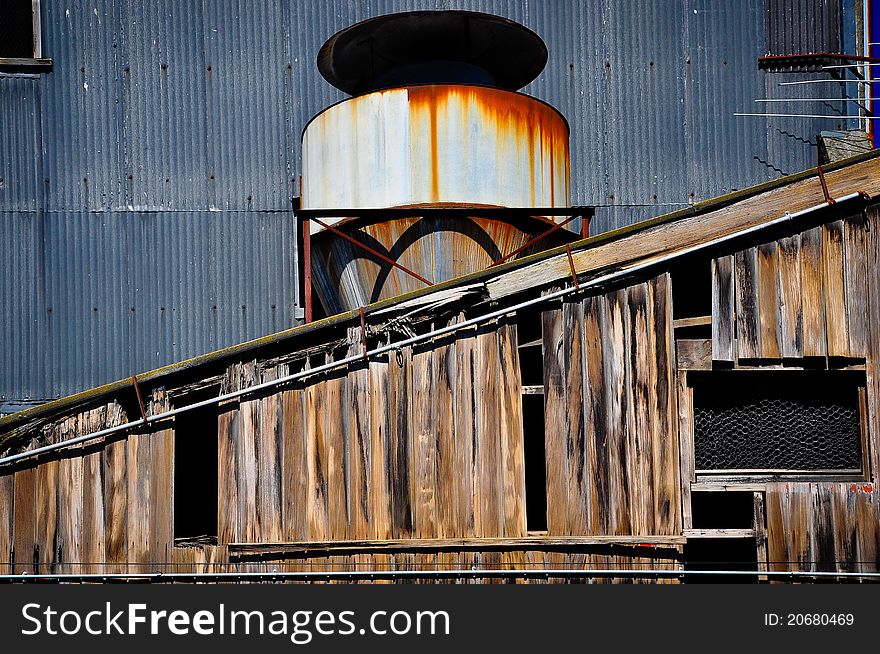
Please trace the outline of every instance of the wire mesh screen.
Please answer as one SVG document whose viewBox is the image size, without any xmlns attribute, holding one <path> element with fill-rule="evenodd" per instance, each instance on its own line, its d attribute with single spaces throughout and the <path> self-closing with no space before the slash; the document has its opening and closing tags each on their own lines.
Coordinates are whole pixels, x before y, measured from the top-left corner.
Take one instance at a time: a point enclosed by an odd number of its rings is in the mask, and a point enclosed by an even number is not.
<svg viewBox="0 0 880 654">
<path fill-rule="evenodd" d="M 839 373 L 774 373 L 759 374 L 717 373 L 699 378 L 694 385 L 694 436 L 695 462 L 697 470 L 856 470 L 861 468 L 861 437 L 858 377 Z"/>
<path fill-rule="evenodd" d="M 31 58 L 34 54 L 33 9 L 32 0 L 1 0 L 0 5 L 0 57 L 7 58 Z"/>
</svg>

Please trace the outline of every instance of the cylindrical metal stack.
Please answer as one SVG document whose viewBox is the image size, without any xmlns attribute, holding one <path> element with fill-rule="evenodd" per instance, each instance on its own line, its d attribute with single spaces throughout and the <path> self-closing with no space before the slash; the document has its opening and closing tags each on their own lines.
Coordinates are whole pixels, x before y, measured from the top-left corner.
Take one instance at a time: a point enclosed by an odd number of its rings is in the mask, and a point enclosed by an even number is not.
<svg viewBox="0 0 880 654">
<path fill-rule="evenodd" d="M 456 212 L 454 216 L 356 217 L 357 210 L 423 207 L 567 207 L 569 203 L 569 129 L 563 116 L 548 104 L 515 91 L 538 75 L 546 60 L 546 48 L 538 36 L 520 25 L 498 17 L 457 11 L 403 13 L 375 18 L 343 30 L 326 42 L 319 55 L 319 69 L 338 88 L 358 95 L 327 108 L 309 123 L 303 133 L 303 179 L 301 209 L 339 210 L 339 216 L 320 220 L 434 283 L 483 269 L 527 242 L 559 217 L 476 217 Z M 425 283 L 313 221 L 311 231 L 312 272 L 318 294 L 328 315 L 423 287 Z M 562 229 L 535 247 L 541 249 L 572 239 L 572 232 Z"/>
</svg>

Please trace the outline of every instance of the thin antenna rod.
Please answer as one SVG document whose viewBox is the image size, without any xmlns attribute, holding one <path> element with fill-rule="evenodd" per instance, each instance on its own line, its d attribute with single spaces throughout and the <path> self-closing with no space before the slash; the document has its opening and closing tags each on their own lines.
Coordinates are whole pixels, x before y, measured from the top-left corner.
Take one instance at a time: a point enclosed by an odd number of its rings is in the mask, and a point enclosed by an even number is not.
<svg viewBox="0 0 880 654">
<path fill-rule="evenodd" d="M 813 118 L 824 119 L 849 120 L 874 120 L 880 118 L 880 117 L 868 116 L 852 116 L 848 115 L 844 116 L 828 115 L 800 114 L 772 113 L 756 113 L 734 112 L 733 116 L 752 116 L 775 117 Z"/>
<path fill-rule="evenodd" d="M 823 66 L 820 68 L 824 70 L 837 69 L 862 68 L 864 67 L 880 66 L 880 63 L 855 63 L 853 64 L 849 64 L 829 65 Z"/>
<path fill-rule="evenodd" d="M 764 99 L 756 99 L 755 102 L 766 102 L 770 103 L 777 102 L 830 102 L 841 101 L 862 102 L 865 100 L 871 98 L 776 98 L 772 99 L 766 98 Z"/>
<path fill-rule="evenodd" d="M 787 82 L 781 82 L 777 84 L 781 86 L 826 83 L 845 83 L 868 84 L 875 82 L 880 82 L 880 79 L 859 80 L 847 79 L 846 80 L 840 79 L 823 79 L 819 80 L 806 80 Z"/>
</svg>

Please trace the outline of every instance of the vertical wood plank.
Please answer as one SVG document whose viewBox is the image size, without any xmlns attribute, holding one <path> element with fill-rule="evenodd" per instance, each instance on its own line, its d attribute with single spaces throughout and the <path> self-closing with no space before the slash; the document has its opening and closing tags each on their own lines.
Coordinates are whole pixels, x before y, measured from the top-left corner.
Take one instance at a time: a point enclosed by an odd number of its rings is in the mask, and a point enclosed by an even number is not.
<svg viewBox="0 0 880 654">
<path fill-rule="evenodd" d="M 348 491 L 346 482 L 349 472 L 348 452 L 346 445 L 348 414 L 346 407 L 347 391 L 346 376 L 340 371 L 331 371 L 325 382 L 327 423 L 327 492 L 328 538 L 332 540 L 345 540 L 348 536 Z"/>
<path fill-rule="evenodd" d="M 456 438 L 454 415 L 454 382 L 456 373 L 455 356 L 456 352 L 454 336 L 450 335 L 438 342 L 433 352 L 433 364 L 434 373 L 433 396 L 437 434 L 436 446 L 437 532 L 439 538 L 449 538 L 459 535 L 458 528 L 459 518 L 458 511 L 459 505 L 456 460 Z"/>
<path fill-rule="evenodd" d="M 508 320 L 499 325 L 500 383 L 502 475 L 503 485 L 502 503 L 504 512 L 503 519 L 503 535 L 509 537 L 518 537 L 526 535 L 524 443 L 520 371 L 517 343 L 517 327 L 511 316 Z M 582 380 L 578 380 L 579 384 L 578 388 L 582 388 Z M 577 338 L 582 339 L 582 329 Z"/>
<path fill-rule="evenodd" d="M 608 484 L 606 414 L 606 396 L 604 374 L 604 336 L 603 332 L 605 300 L 604 294 L 585 298 L 583 302 L 584 324 L 584 357 L 586 368 L 584 400 L 586 407 L 586 426 L 585 430 L 587 475 L 589 492 L 587 497 L 588 507 L 588 535 L 606 534 L 610 518 L 607 513 Z"/>
<path fill-rule="evenodd" d="M 801 233 L 800 263 L 801 273 L 801 296 L 803 319 L 803 356 L 808 357 L 820 357 L 826 355 L 825 311 L 823 281 L 823 275 L 822 226 Z"/>
<path fill-rule="evenodd" d="M 350 365 L 347 378 L 348 398 L 345 409 L 348 413 L 347 426 L 350 471 L 348 484 L 349 498 L 349 537 L 356 539 L 367 539 L 371 537 L 371 500 L 370 495 L 371 449 L 370 376 L 368 362 L 364 361 Z M 350 356 L 360 352 L 360 329 L 349 330 L 349 340 L 352 344 L 349 350 Z"/>
<path fill-rule="evenodd" d="M 589 533 L 590 526 L 588 497 L 589 493 L 587 451 L 585 430 L 584 393 L 584 309 L 581 301 L 567 302 L 562 303 L 563 340 L 562 347 L 564 383 L 564 413 L 562 417 L 565 428 L 565 452 L 568 476 L 566 533 L 570 535 L 583 535 Z"/>
<path fill-rule="evenodd" d="M 712 292 L 712 358 L 717 361 L 734 362 L 734 309 L 735 305 L 734 292 L 735 285 L 733 274 L 734 265 L 732 256 L 723 256 L 711 260 Z"/>
<path fill-rule="evenodd" d="M 412 358 L 412 416 L 413 470 L 415 483 L 411 489 L 414 535 L 418 538 L 435 538 L 437 533 L 436 480 L 436 431 L 433 389 L 435 377 L 433 366 L 433 353 L 434 343 L 429 343 L 415 349 Z"/>
<path fill-rule="evenodd" d="M 782 356 L 779 341 L 780 307 L 778 301 L 778 285 L 779 269 L 776 242 L 760 244 L 757 249 L 757 270 L 758 274 L 757 295 L 757 309 L 759 316 L 759 327 L 760 359 L 778 359 Z"/>
<path fill-rule="evenodd" d="M 454 344 L 455 380 L 453 395 L 454 410 L 453 421 L 455 432 L 455 494 L 458 503 L 455 536 L 472 537 L 476 535 L 476 527 L 473 497 L 475 486 L 475 476 L 476 430 L 474 409 L 476 401 L 475 396 L 475 382 L 476 378 L 474 352 L 476 339 L 475 330 L 469 329 L 457 331 Z"/>
<path fill-rule="evenodd" d="M 607 535 L 626 535 L 632 533 L 631 510 L 631 499 L 625 473 L 629 467 L 627 447 L 628 428 L 627 417 L 630 408 L 628 404 L 628 389 L 630 381 L 627 375 L 627 348 L 628 330 L 627 293 L 626 288 L 607 294 L 606 340 L 608 345 L 605 361 L 606 401 L 607 412 L 606 425 L 608 480 L 609 495 L 604 499 L 608 504 L 605 510 L 610 517 Z"/>
<path fill-rule="evenodd" d="M 283 454 L 281 496 L 283 518 L 282 533 L 285 541 L 303 540 L 306 536 L 306 490 L 307 486 L 304 407 L 305 395 L 301 387 L 283 391 L 281 400 L 283 419 L 283 437 L 282 446 Z"/>
<path fill-rule="evenodd" d="M 475 395 L 475 408 L 477 431 L 477 458 L 478 466 L 476 502 L 478 509 L 477 536 L 492 537 L 501 536 L 503 510 L 502 503 L 500 421 L 500 406 L 499 385 L 500 381 L 497 322 L 478 327 L 476 349 L 477 391 Z"/>
<path fill-rule="evenodd" d="M 654 456 L 653 461 L 653 488 L 655 533 L 661 535 L 675 535 L 681 533 L 680 462 L 676 424 L 677 404 L 673 350 L 671 286 L 669 275 L 664 274 L 653 280 L 651 285 L 653 300 L 652 322 L 648 325 L 649 342 L 653 350 L 653 360 L 649 362 L 651 375 L 649 382 L 650 413 L 653 417 L 652 423 Z"/>
<path fill-rule="evenodd" d="M 105 484 L 103 477 L 103 469 L 101 463 L 101 449 L 83 455 L 83 498 L 81 531 L 79 535 L 82 541 L 82 559 L 86 563 L 79 571 L 83 573 L 102 574 L 105 570 L 106 535 L 104 497 L 103 492 Z M 160 512 L 170 515 L 170 510 L 163 506 Z M 94 430 L 101 428 L 96 426 Z"/>
<path fill-rule="evenodd" d="M 283 444 L 283 419 L 281 391 L 272 388 L 267 394 L 261 397 L 258 403 L 259 416 L 254 445 L 256 475 L 255 510 L 257 514 L 257 538 L 264 542 L 279 542 L 282 538 L 282 514 L 281 488 Z M 265 370 L 261 381 L 269 381 L 286 374 L 286 370 L 275 369 Z"/>
<path fill-rule="evenodd" d="M 736 318 L 738 358 L 743 359 L 754 359 L 760 357 L 760 332 L 759 313 L 757 303 L 757 254 L 755 248 L 750 248 L 737 252 L 735 256 L 735 278 Z"/>
<path fill-rule="evenodd" d="M 549 535 L 565 535 L 568 531 L 568 514 L 569 461 L 566 444 L 567 439 L 566 362 L 564 352 L 564 327 L 563 308 L 557 304 L 542 312 L 543 369 L 545 414 L 545 444 L 547 504 L 547 530 Z"/>
<path fill-rule="evenodd" d="M 259 519 L 259 512 L 257 508 L 257 479 L 258 475 L 257 442 L 260 425 L 260 399 L 247 395 L 242 398 L 239 409 L 239 428 L 236 446 L 236 466 L 239 507 L 239 520 L 242 539 L 246 542 L 258 542 L 260 538 Z M 256 362 L 252 361 L 241 365 L 241 389 L 257 384 Z"/>
<path fill-rule="evenodd" d="M 757 554 L 757 568 L 760 573 L 768 570 L 768 549 L 764 494 L 756 491 L 753 495 L 753 527 L 755 534 L 755 539 Z M 767 581 L 767 575 L 759 575 L 759 581 Z"/>
<path fill-rule="evenodd" d="M 152 470 L 151 441 L 151 433 L 132 433 L 126 441 L 127 492 L 128 507 L 127 512 L 127 570 L 136 572 L 145 570 L 144 564 L 152 561 L 152 540 L 150 528 L 151 500 L 151 474 Z M 62 487 L 68 483 L 63 464 L 60 472 L 59 507 L 63 506 L 67 501 L 62 495 Z M 69 560 L 67 551 L 64 557 Z M 69 473 L 71 477 L 76 475 Z"/>
<path fill-rule="evenodd" d="M 327 415 L 325 406 L 326 382 L 321 378 L 309 378 L 306 382 L 306 432 L 307 492 L 306 513 L 308 520 L 307 538 L 311 540 L 326 540 L 328 535 L 327 474 L 327 456 L 326 447 Z"/>
<path fill-rule="evenodd" d="M 57 572 L 56 565 L 57 506 L 58 460 L 54 459 L 42 460 L 37 468 L 37 534 L 36 543 L 39 549 L 39 572 L 46 574 Z M 4 524 L 2 520 L 2 498 L 0 498 L 0 525 Z M 6 562 L 2 557 L 2 547 L 0 547 L 0 561 Z M 104 558 L 103 551 L 100 559 Z M 11 475 L 7 478 L 12 479 Z"/>
<path fill-rule="evenodd" d="M 160 424 L 158 430 L 148 436 L 150 440 L 150 500 L 149 531 L 151 538 L 150 551 L 154 565 L 140 570 L 157 572 L 170 571 L 166 564 L 170 562 L 174 543 L 174 430 L 170 428 L 160 429 L 169 424 Z M 170 409 L 171 405 L 163 389 L 154 391 L 150 403 L 149 413 L 156 414 Z M 214 439 L 217 435 L 212 432 L 203 435 L 207 439 Z M 206 461 L 204 465 L 216 465 L 216 461 Z M 88 506 L 88 493 L 84 492 L 84 501 Z"/>
<path fill-rule="evenodd" d="M 803 319 L 801 291 L 800 234 L 778 240 L 777 249 L 779 261 L 779 283 L 778 287 L 780 312 L 780 329 L 781 351 L 782 357 L 788 359 L 801 358 L 803 354 Z"/>
<path fill-rule="evenodd" d="M 849 353 L 849 337 L 847 329 L 846 288 L 844 276 L 843 220 L 823 225 L 823 243 L 822 247 L 823 259 L 825 315 L 825 327 L 827 338 L 827 356 L 847 357 Z"/>
<path fill-rule="evenodd" d="M 875 483 L 880 479 L 880 422 L 880 371 L 877 366 L 880 361 L 880 211 L 875 207 L 871 207 L 866 210 L 866 257 L 868 302 L 867 307 L 867 349 L 868 355 L 866 363 L 867 389 L 867 401 L 870 449 L 868 455 L 870 463 L 870 472 Z"/>
<path fill-rule="evenodd" d="M 390 403 L 388 397 L 388 387 L 389 365 L 397 365 L 387 356 L 371 359 L 369 365 L 370 402 L 371 474 L 370 481 L 372 528 L 373 537 L 377 539 L 386 539 L 392 536 L 392 492 L 391 469 L 391 448 L 390 437 L 392 416 L 390 412 Z M 386 559 L 382 558 L 381 563 L 387 563 Z"/>
<path fill-rule="evenodd" d="M 649 385 L 653 382 L 650 370 L 653 365 L 653 354 L 650 350 L 648 325 L 650 320 L 653 329 L 653 318 L 648 316 L 649 306 L 647 283 L 631 285 L 628 290 L 627 318 L 628 332 L 626 365 L 629 380 L 627 402 L 627 461 L 628 465 L 626 478 L 631 506 L 632 534 L 647 535 L 654 533 L 653 445 L 652 433 L 654 417 L 649 410 Z"/>
<path fill-rule="evenodd" d="M 218 543 L 242 542 L 239 509 L 237 462 L 237 447 L 241 421 L 239 401 L 229 402 L 219 405 L 218 429 Z"/>
<path fill-rule="evenodd" d="M 105 549 L 108 572 L 115 573 L 125 572 L 123 564 L 127 558 L 127 526 L 128 492 L 127 467 L 126 463 L 127 437 L 106 443 L 103 452 L 103 461 L 105 485 L 105 522 L 106 528 Z"/>
<path fill-rule="evenodd" d="M 687 373 L 680 370 L 677 374 L 677 382 L 676 386 L 678 414 L 679 440 L 679 455 L 681 475 L 680 483 L 681 493 L 682 528 L 689 529 L 693 527 L 691 496 L 691 485 L 695 480 L 695 466 L 693 436 L 693 400 L 692 391 L 687 382 Z"/>
<path fill-rule="evenodd" d="M 866 246 L 866 224 L 861 215 L 847 219 L 844 223 L 844 244 L 845 258 L 844 269 L 846 292 L 847 333 L 849 338 L 849 357 L 862 358 L 867 356 L 868 349 L 867 344 L 869 330 L 867 282 L 868 276 Z"/>
<path fill-rule="evenodd" d="M 13 527 L 14 501 L 14 474 L 5 469 L 4 474 L 0 474 L 0 574 L 12 574 Z"/>
<path fill-rule="evenodd" d="M 13 525 L 13 543 L 12 570 L 13 574 L 33 574 L 34 548 L 36 536 L 36 468 L 32 462 L 26 462 L 30 466 L 17 470 L 14 474 Z"/>
<path fill-rule="evenodd" d="M 392 534 L 394 538 L 407 538 L 412 536 L 413 530 L 411 500 L 410 436 L 411 396 L 410 392 L 412 356 L 411 348 L 406 347 L 392 354 L 388 367 L 388 407 L 390 419 L 390 437 L 391 459 L 390 475 L 392 496 Z"/>
</svg>

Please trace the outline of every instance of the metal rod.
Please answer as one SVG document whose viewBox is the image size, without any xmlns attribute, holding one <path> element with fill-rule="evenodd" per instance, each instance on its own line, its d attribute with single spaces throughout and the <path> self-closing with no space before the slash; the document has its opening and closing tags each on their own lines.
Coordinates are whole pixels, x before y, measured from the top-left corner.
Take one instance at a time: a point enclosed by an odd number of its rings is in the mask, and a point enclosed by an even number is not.
<svg viewBox="0 0 880 654">
<path fill-rule="evenodd" d="M 562 222 L 554 224 L 552 227 L 524 244 L 512 252 L 498 259 L 491 264 L 490 267 L 498 265 L 523 251 L 532 245 L 547 237 L 547 236 L 573 221 L 578 215 L 572 215 Z"/>
<path fill-rule="evenodd" d="M 775 226 L 828 207 L 828 203 L 824 202 L 793 213 L 786 213 L 778 218 L 668 254 L 663 254 L 641 263 L 596 277 L 581 285 L 580 289 L 571 286 L 475 317 L 401 340 L 380 346 L 368 352 L 368 356 L 377 356 L 498 318 L 531 306 L 561 298 L 576 291 L 601 286 L 658 265 L 666 261 L 718 245 L 729 240 L 742 237 Z M 108 428 L 89 434 L 0 458 L 0 466 L 42 454 L 170 418 L 182 413 L 251 394 L 255 392 L 315 375 L 362 360 L 363 354 L 357 354 L 295 373 L 170 410 L 127 423 Z M 869 199 L 867 195 L 857 192 L 835 199 L 836 204 L 858 199 Z"/>
<path fill-rule="evenodd" d="M 312 305 L 311 257 L 311 246 L 310 241 L 311 235 L 310 220 L 306 216 L 302 221 L 303 237 L 304 263 L 304 284 L 305 324 L 311 323 L 313 318 Z"/>
<path fill-rule="evenodd" d="M 860 116 L 842 115 L 844 116 L 828 115 L 798 114 L 774 113 L 758 113 L 736 112 L 735 111 L 734 116 L 752 116 L 775 117 L 817 118 L 824 119 L 851 120 L 876 120 L 880 117 L 866 116 Z"/>
<path fill-rule="evenodd" d="M 758 103 L 764 102 L 765 103 L 800 102 L 828 102 L 841 101 L 862 102 L 867 98 L 772 98 L 774 99 L 766 98 L 764 99 L 756 99 L 755 102 Z"/>
<path fill-rule="evenodd" d="M 362 352 L 364 360 L 368 358 L 367 336 L 366 333 L 365 312 L 365 308 L 360 305 L 359 310 L 360 324 L 361 330 Z"/>
<path fill-rule="evenodd" d="M 817 165 L 817 170 L 820 183 L 825 200 L 828 205 L 832 205 L 837 202 L 830 196 L 827 185 L 823 169 L 820 161 Z M 817 158 L 818 156 L 818 150 L 817 152 Z"/>
<path fill-rule="evenodd" d="M 419 206 L 415 207 L 365 208 L 303 209 L 298 209 L 297 213 L 304 217 L 315 218 L 380 218 L 384 220 L 396 218 L 453 215 L 464 215 L 470 217 L 499 217 L 522 216 L 526 217 L 543 216 L 575 216 L 590 212 L 593 207 L 589 206 L 555 207 L 515 207 L 455 206 Z"/>
<path fill-rule="evenodd" d="M 0 582 L 11 583 L 27 583 L 61 581 L 104 582 L 116 581 L 133 583 L 156 582 L 181 582 L 191 580 L 213 580 L 220 581 L 243 580 L 284 580 L 288 579 L 327 580 L 331 579 L 348 580 L 362 580 L 428 578 L 452 579 L 461 578 L 484 579 L 509 578 L 674 578 L 717 576 L 732 577 L 761 577 L 788 579 L 834 578 L 841 579 L 880 579 L 880 572 L 797 571 L 649 569 L 644 570 L 622 569 L 563 569 L 541 568 L 542 569 L 386 570 L 240 572 L 146 573 L 106 573 L 6 574 L 0 575 Z"/>
<path fill-rule="evenodd" d="M 573 282 L 575 289 L 579 289 L 580 287 L 575 267 L 573 260 L 571 249 L 569 244 L 565 244 L 567 255 L 572 277 Z"/>
<path fill-rule="evenodd" d="M 777 86 L 784 86 L 808 84 L 829 83 L 847 83 L 866 84 L 870 84 L 876 81 L 880 81 L 872 79 L 868 80 L 858 79 L 860 80 L 848 79 L 822 79 L 818 80 L 805 80 L 786 82 L 779 82 Z"/>
<path fill-rule="evenodd" d="M 133 384 L 137 399 L 138 405 L 142 419 L 147 420 L 147 416 L 141 392 L 139 384 L 136 375 L 132 375 L 131 379 Z"/>
<path fill-rule="evenodd" d="M 837 69 L 842 69 L 870 67 L 876 66 L 880 65 L 880 63 L 867 63 L 861 62 L 861 63 L 830 65 L 823 66 L 820 68 L 824 70 Z"/>
<path fill-rule="evenodd" d="M 335 234 L 361 248 L 379 258 L 389 264 L 399 269 L 429 286 L 433 286 L 433 283 L 425 278 L 372 248 L 315 217 L 315 222 Z"/>
</svg>

